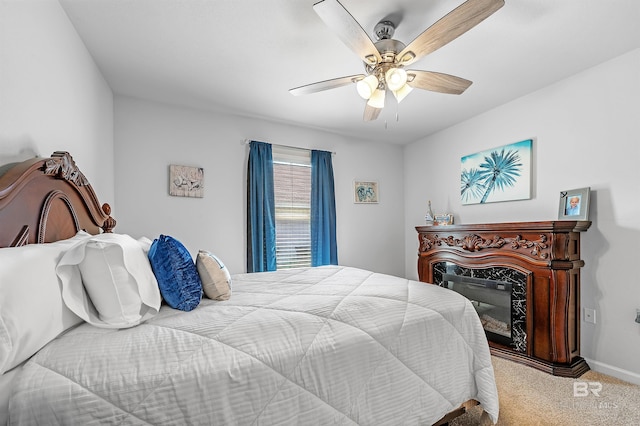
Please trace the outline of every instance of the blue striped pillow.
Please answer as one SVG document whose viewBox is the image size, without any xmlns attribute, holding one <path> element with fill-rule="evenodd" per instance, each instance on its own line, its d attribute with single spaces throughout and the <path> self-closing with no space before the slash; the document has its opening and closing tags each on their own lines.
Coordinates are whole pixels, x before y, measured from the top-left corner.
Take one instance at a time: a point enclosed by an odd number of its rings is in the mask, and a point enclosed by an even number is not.
<svg viewBox="0 0 640 426">
<path fill-rule="evenodd" d="M 202 297 L 202 284 L 194 262 L 189 252 L 180 241 L 170 236 L 161 235 L 158 239 L 154 240 L 149 250 L 148 256 L 162 296 L 170 307 L 184 311 L 190 311 L 197 307 Z"/>
</svg>

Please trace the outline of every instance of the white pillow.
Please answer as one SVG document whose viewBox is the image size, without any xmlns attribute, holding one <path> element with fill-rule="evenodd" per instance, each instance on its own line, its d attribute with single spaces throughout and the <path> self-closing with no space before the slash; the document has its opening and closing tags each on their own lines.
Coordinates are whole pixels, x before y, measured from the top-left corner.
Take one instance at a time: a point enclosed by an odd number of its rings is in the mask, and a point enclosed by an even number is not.
<svg viewBox="0 0 640 426">
<path fill-rule="evenodd" d="M 145 255 L 146 256 L 148 256 L 148 253 L 152 244 L 152 240 L 148 238 L 143 236 L 144 237 L 141 237 L 137 240 L 140 245 L 142 248 Z"/>
<path fill-rule="evenodd" d="M 87 239 L 68 250 L 58 264 L 56 271 L 62 283 L 62 297 L 69 309 L 89 323 L 102 328 L 127 328 L 137 325 L 158 313 L 161 302 L 161 298 L 157 282 L 141 244 L 128 235 L 104 233 Z"/>
<path fill-rule="evenodd" d="M 208 298 L 218 300 L 228 300 L 231 295 L 231 277 L 228 270 L 219 258 L 207 251 L 203 250 L 199 250 L 196 259 L 196 267 L 201 280 L 204 293 Z"/>
<path fill-rule="evenodd" d="M 57 264 L 65 251 L 84 239 L 91 237 L 88 233 L 81 231 L 75 237 L 53 243 L 35 244 L 11 248 L 0 248 L 0 374 L 10 370 L 30 357 L 47 343 L 64 331 L 83 321 L 67 308 L 62 299 L 59 283 L 55 270 Z"/>
</svg>

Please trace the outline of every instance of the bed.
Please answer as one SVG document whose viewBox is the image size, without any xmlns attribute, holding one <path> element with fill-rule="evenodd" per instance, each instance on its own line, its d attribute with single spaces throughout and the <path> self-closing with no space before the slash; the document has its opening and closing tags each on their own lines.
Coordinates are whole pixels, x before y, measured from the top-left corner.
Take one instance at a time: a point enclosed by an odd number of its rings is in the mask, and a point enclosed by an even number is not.
<svg viewBox="0 0 640 426">
<path fill-rule="evenodd" d="M 38 158 L 0 168 L 0 248 L 1 307 L 0 314 L 0 404 L 4 422 L 13 425 L 55 424 L 254 425 L 421 425 L 444 424 L 472 405 L 481 404 L 485 423 L 498 421 L 498 398 L 488 346 L 482 325 L 469 301 L 458 294 L 436 286 L 346 266 L 302 268 L 273 272 L 231 275 L 231 297 L 214 299 L 203 296 L 191 310 L 174 309 L 153 296 L 141 297 L 145 310 L 127 327 L 103 327 L 77 314 L 65 296 L 65 284 L 60 271 L 66 258 L 87 240 L 114 233 L 116 223 L 107 204 L 101 206 L 90 184 L 67 152 L 56 152 L 49 158 Z M 149 261 L 153 249 L 142 238 L 136 240 Z M 160 282 L 154 264 L 138 274 L 154 273 Z"/>
</svg>

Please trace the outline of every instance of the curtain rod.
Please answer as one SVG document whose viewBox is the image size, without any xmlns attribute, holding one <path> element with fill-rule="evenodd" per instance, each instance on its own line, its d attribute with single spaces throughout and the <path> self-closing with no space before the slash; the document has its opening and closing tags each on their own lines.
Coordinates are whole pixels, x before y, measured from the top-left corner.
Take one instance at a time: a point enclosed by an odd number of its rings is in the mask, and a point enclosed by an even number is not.
<svg viewBox="0 0 640 426">
<path fill-rule="evenodd" d="M 305 150 L 309 151 L 312 149 L 307 148 L 303 148 L 294 146 L 279 144 L 275 144 L 271 143 L 269 144 L 279 146 L 281 147 L 294 149 Z M 242 142 L 243 145 L 249 145 L 252 140 L 250 139 L 244 139 Z M 332 151 L 331 152 L 332 155 L 336 155 L 336 152 Z"/>
</svg>

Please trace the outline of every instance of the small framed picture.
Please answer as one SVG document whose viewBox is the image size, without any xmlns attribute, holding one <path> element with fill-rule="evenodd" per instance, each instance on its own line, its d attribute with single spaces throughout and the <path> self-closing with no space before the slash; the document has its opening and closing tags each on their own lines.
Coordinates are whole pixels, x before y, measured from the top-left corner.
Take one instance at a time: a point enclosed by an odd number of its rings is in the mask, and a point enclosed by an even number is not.
<svg viewBox="0 0 640 426">
<path fill-rule="evenodd" d="M 563 220 L 588 220 L 590 192 L 590 187 L 582 188 L 564 191 L 560 192 L 558 219 Z"/>
<path fill-rule="evenodd" d="M 453 223 L 453 215 L 451 214 L 435 214 L 434 216 L 434 220 L 433 224 L 436 225 L 452 225 Z"/>
<path fill-rule="evenodd" d="M 379 199 L 378 183 L 375 181 L 354 181 L 354 203 L 378 203 Z"/>
<path fill-rule="evenodd" d="M 169 194 L 170 196 L 204 198 L 204 172 L 203 168 L 178 165 L 169 165 Z"/>
</svg>

